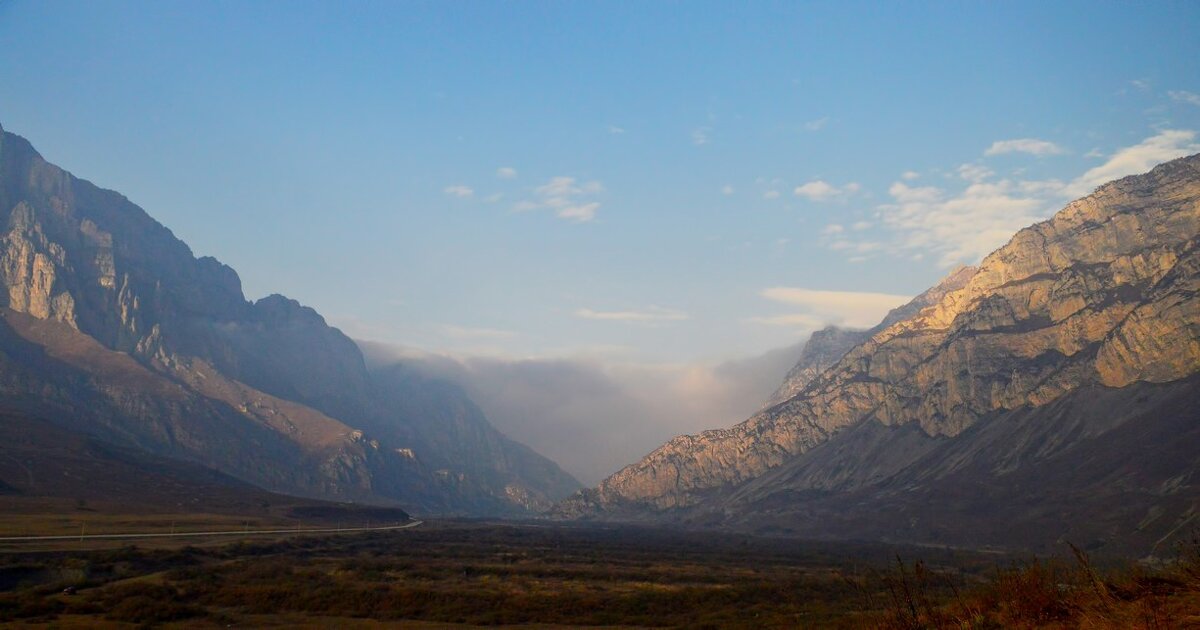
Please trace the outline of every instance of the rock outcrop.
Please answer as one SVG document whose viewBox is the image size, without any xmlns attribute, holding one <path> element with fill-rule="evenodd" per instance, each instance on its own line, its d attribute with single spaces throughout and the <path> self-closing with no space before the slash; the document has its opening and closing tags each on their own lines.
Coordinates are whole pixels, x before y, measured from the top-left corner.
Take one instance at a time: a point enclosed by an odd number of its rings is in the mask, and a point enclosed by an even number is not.
<svg viewBox="0 0 1200 630">
<path fill-rule="evenodd" d="M 1177 544 L 1193 536 L 1200 503 L 1200 459 L 1200 374 L 1166 384 L 1139 382 L 1119 389 L 1089 384 L 1040 407 L 1027 406 L 986 415 L 954 438 L 928 435 L 916 425 L 886 426 L 870 421 L 845 429 L 821 445 L 681 516 L 689 524 L 808 538 L 878 540 L 969 547 L 993 547 L 1064 553 L 1066 540 L 1091 551 L 1128 557 L 1147 555 L 1173 556 Z"/>
<path fill-rule="evenodd" d="M 560 505 L 558 513 L 569 516 L 621 515 L 641 517 L 714 505 L 734 489 L 792 461 L 849 428 L 864 425 L 911 428 L 930 438 L 952 439 L 994 414 L 1025 408 L 1039 408 L 1087 387 L 1121 388 L 1138 383 L 1165 383 L 1185 379 L 1200 370 L 1200 190 L 1200 155 L 1165 163 L 1148 173 L 1112 182 L 1061 210 L 1053 218 L 1023 230 L 974 269 L 961 269 L 910 306 L 902 307 L 822 373 L 800 371 L 796 394 L 734 427 L 677 437 L 641 460 Z"/>
<path fill-rule="evenodd" d="M 830 326 L 813 333 L 805 345 L 797 363 L 789 372 L 781 385 L 768 401 L 767 408 L 791 399 L 802 391 L 821 374 L 834 365 L 848 352 L 888 326 L 916 315 L 923 309 L 937 303 L 949 292 L 961 289 L 977 271 L 977 267 L 959 266 L 940 282 L 905 304 L 890 311 L 879 324 L 868 330 L 856 330 Z"/>
<path fill-rule="evenodd" d="M 44 160 L 24 138 L 0 130 L 0 273 L 6 289 L 0 295 L 4 321 L 0 328 L 0 394 L 30 411 L 106 439 L 214 467 L 271 490 L 314 497 L 399 502 L 419 510 L 479 514 L 512 513 L 539 507 L 572 491 L 578 484 L 551 462 L 500 434 L 455 389 L 411 387 L 369 372 L 358 347 L 312 309 L 279 295 L 247 302 L 236 272 L 212 258 L 196 258 L 185 244 L 125 197 L 76 178 Z M 475 411 L 451 422 L 442 410 L 466 407 Z M 405 402 L 419 396 L 424 403 L 418 407 Z"/>
<path fill-rule="evenodd" d="M 801 392 L 815 379 L 835 364 L 849 351 L 870 337 L 870 331 L 843 328 L 836 326 L 829 326 L 812 333 L 802 349 L 798 362 L 788 372 L 779 388 L 773 393 L 765 407 L 769 408 L 789 400 Z"/>
</svg>

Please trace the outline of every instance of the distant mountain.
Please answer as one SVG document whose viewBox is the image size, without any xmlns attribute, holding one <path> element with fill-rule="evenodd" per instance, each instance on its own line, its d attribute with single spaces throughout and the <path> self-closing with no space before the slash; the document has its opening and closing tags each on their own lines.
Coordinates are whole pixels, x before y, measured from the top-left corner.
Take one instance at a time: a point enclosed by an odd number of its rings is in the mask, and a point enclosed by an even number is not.
<svg viewBox="0 0 1200 630">
<path fill-rule="evenodd" d="M 24 138 L 0 130 L 0 272 L 5 288 L 0 298 L 0 398 L 6 405 L 114 443 L 208 466 L 273 491 L 312 497 L 400 503 L 416 510 L 476 514 L 517 513 L 542 507 L 579 486 L 556 465 L 496 431 L 461 392 L 441 384 L 395 374 L 369 372 L 357 346 L 313 310 L 277 294 L 251 303 L 244 298 L 236 272 L 212 258 L 195 258 L 188 247 L 137 206 L 115 192 L 101 189 L 46 162 Z"/>
<path fill-rule="evenodd" d="M 222 515 L 262 519 L 264 523 L 304 521 L 309 524 L 403 520 L 408 516 L 402 509 L 318 501 L 272 493 L 204 466 L 150 454 L 137 448 L 117 445 L 80 432 L 65 429 L 52 422 L 9 411 L 0 411 L 0 480 L 0 511 L 9 516 L 28 515 L 35 520 L 50 515 L 85 517 L 93 513 L 120 514 Z"/>
<path fill-rule="evenodd" d="M 559 505 L 557 514 L 593 518 L 662 519 L 818 536 L 883 538 L 919 542 L 963 544 L 1039 545 L 1070 535 L 1081 543 L 1154 547 L 1185 533 L 1200 509 L 1200 459 L 1200 299 L 1200 155 L 1164 163 L 1147 174 L 1120 179 L 1065 207 L 1049 220 L 1021 231 L 974 269 L 963 268 L 867 333 L 823 332 L 781 388 L 781 401 L 735 427 L 675 438 L 643 459 Z"/>
<path fill-rule="evenodd" d="M 817 377 L 835 364 L 852 349 L 894 323 L 907 319 L 915 315 L 922 309 L 937 303 L 946 293 L 961 289 L 978 269 L 968 266 L 960 266 L 950 273 L 945 279 L 907 303 L 890 311 L 878 325 L 868 330 L 856 330 L 830 326 L 813 333 L 806 343 L 796 364 L 789 372 L 780 386 L 768 401 L 768 407 L 787 401 L 801 392 Z"/>
</svg>

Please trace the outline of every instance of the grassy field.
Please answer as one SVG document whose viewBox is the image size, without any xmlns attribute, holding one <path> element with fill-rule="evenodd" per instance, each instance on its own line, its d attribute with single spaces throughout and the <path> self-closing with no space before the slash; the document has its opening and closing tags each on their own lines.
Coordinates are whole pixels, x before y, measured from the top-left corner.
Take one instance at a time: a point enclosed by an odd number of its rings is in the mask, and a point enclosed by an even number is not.
<svg viewBox="0 0 1200 630">
<path fill-rule="evenodd" d="M 0 538 L 34 536 L 77 536 L 109 534 L 159 534 L 210 531 L 237 531 L 263 529 L 299 529 L 377 526 L 406 522 L 407 514 L 400 510 L 341 504 L 326 504 L 299 500 L 281 501 L 240 514 L 229 510 L 134 509 L 124 504 L 45 497 L 0 496 Z M 33 544 L 0 540 L 0 553 L 7 551 L 105 549 L 119 548 L 129 545 L 130 541 L 106 540 L 57 541 Z M 186 544 L 204 545 L 228 542 L 229 538 L 213 537 L 209 539 L 189 539 L 184 541 L 148 540 L 136 542 L 142 547 L 171 548 Z"/>
<path fill-rule="evenodd" d="M 85 627 L 377 627 L 400 624 L 416 628 L 520 625 L 524 627 L 834 628 L 1185 627 L 1200 622 L 1200 556 L 1191 551 L 1179 563 L 1159 568 L 1095 568 L 1086 557 L 1039 562 L 950 550 L 893 548 L 881 545 L 824 544 L 739 536 L 620 527 L 574 527 L 503 523 L 439 522 L 404 531 L 335 536 L 301 536 L 203 546 L 9 552 L 0 554 L 0 621 L 24 626 Z"/>
</svg>

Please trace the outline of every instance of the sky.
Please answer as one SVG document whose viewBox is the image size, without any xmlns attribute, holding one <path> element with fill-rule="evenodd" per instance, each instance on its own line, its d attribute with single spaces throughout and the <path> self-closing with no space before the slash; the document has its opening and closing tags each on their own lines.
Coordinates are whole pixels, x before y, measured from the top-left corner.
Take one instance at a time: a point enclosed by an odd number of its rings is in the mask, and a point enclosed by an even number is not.
<svg viewBox="0 0 1200 630">
<path fill-rule="evenodd" d="M 865 3 L 321 2 L 87 2 L 0 0 L 0 126 L 29 138 L 48 160 L 100 185 L 123 192 L 202 254 L 235 267 L 251 299 L 278 292 L 312 306 L 352 337 L 460 362 L 576 362 L 631 381 L 651 367 L 695 388 L 662 387 L 678 401 L 712 392 L 694 373 L 795 345 L 822 325 L 871 326 L 888 310 L 933 284 L 956 264 L 976 262 L 1015 233 L 1110 178 L 1145 170 L 1163 160 L 1200 151 L 1200 3 L 992 2 Z"/>
</svg>

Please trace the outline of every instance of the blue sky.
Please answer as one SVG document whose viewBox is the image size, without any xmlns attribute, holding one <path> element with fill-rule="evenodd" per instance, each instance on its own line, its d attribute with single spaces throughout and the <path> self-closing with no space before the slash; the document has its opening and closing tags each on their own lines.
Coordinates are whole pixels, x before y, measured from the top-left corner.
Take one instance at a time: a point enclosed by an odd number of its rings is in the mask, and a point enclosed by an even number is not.
<svg viewBox="0 0 1200 630">
<path fill-rule="evenodd" d="M 1200 150 L 1194 130 L 1200 129 L 1200 3 L 551 3 L 43 2 L 0 0 L 0 125 L 29 138 L 49 160 L 138 202 L 202 255 L 213 255 L 237 269 L 251 298 L 279 292 L 313 306 L 353 336 L 461 356 L 592 357 L 635 363 L 708 363 L 791 344 L 825 322 L 869 326 L 888 307 L 936 282 L 956 262 L 975 262 L 1018 228 L 1047 215 L 1103 179 L 1144 169 L 1157 161 Z"/>
</svg>

